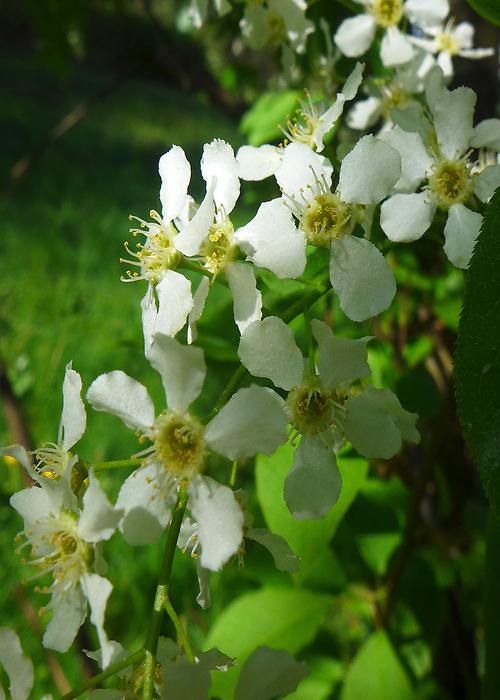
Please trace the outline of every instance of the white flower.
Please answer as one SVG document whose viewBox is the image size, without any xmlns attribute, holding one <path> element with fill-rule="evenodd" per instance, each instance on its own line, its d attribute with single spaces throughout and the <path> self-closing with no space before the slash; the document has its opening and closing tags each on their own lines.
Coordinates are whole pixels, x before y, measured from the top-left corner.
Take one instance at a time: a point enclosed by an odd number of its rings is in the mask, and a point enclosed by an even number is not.
<svg viewBox="0 0 500 700">
<path fill-rule="evenodd" d="M 34 672 L 33 665 L 30 659 L 24 655 L 18 635 L 14 631 L 7 627 L 0 627 L 0 665 L 3 666 L 9 680 L 9 697 L 13 700 L 28 700 L 32 689 L 34 678 Z M 5 695 L 0 684 L 0 697 L 5 699 Z"/>
<path fill-rule="evenodd" d="M 323 322 L 312 320 L 312 331 L 319 347 L 319 357 L 316 373 L 312 374 L 304 370 L 304 360 L 289 328 L 280 318 L 271 316 L 250 325 L 242 335 L 238 352 L 243 363 L 254 376 L 268 378 L 276 385 L 289 392 L 285 407 L 288 418 L 296 433 L 303 436 L 295 457 L 294 464 L 285 482 L 285 499 L 294 517 L 301 519 L 323 517 L 340 495 L 341 481 L 334 452 L 347 438 L 361 455 L 371 458 L 390 458 L 400 449 L 403 439 L 418 443 L 419 435 L 415 427 L 416 415 L 404 411 L 392 391 L 370 387 L 361 391 L 351 384 L 355 381 L 369 376 L 371 372 L 367 362 L 367 347 L 370 337 L 353 340 L 336 337 Z"/>
<path fill-rule="evenodd" d="M 410 41 L 417 46 L 432 54 L 437 56 L 437 62 L 446 78 L 451 78 L 453 74 L 453 58 L 457 56 L 474 59 L 480 59 L 494 54 L 494 48 L 483 48 L 477 49 L 473 48 L 474 26 L 467 22 L 462 22 L 456 25 L 452 18 L 447 23 L 436 26 L 420 27 L 427 38 L 411 37 Z"/>
<path fill-rule="evenodd" d="M 400 157 L 394 149 L 371 136 L 365 136 L 342 161 L 337 191 L 331 191 L 333 169 L 329 161 L 313 151 L 305 144 L 293 143 L 285 147 L 283 157 L 275 176 L 283 194 L 282 198 L 263 203 L 252 221 L 235 232 L 234 237 L 254 264 L 268 269 L 281 278 L 301 276 L 305 266 L 306 244 L 330 248 L 330 277 L 332 285 L 339 297 L 341 307 L 349 318 L 359 322 L 379 313 L 390 306 L 396 290 L 393 274 L 380 252 L 367 240 L 351 235 L 357 218 L 363 214 L 362 205 L 374 205 L 389 193 L 400 176 Z"/>
<path fill-rule="evenodd" d="M 474 131 L 472 124 L 476 95 L 471 89 L 462 87 L 449 91 L 442 85 L 442 72 L 438 69 L 429 76 L 426 95 L 433 118 L 437 148 L 428 152 L 419 134 L 405 132 L 397 126 L 380 136 L 400 153 L 402 161 L 402 176 L 396 185 L 398 192 L 384 202 L 381 208 L 381 226 L 389 239 L 398 242 L 409 242 L 419 239 L 429 228 L 438 207 L 448 213 L 444 232 L 445 240 L 444 251 L 451 262 L 459 268 L 467 268 L 482 221 L 482 215 L 468 208 L 473 196 L 486 203 L 500 184 L 500 165 L 488 165 L 479 171 L 470 160 L 470 147 L 488 146 L 495 143 L 496 124 L 480 123 Z M 421 191 L 414 192 L 420 185 Z"/>
<path fill-rule="evenodd" d="M 314 32 L 314 24 L 304 16 L 308 4 L 303 0 L 253 0 L 249 0 L 245 8 L 244 15 L 240 23 L 240 27 L 244 38 L 250 47 L 259 51 L 266 47 L 273 48 L 283 45 L 287 41 L 296 53 L 304 53 L 308 35 Z"/>
<path fill-rule="evenodd" d="M 202 567 L 217 571 L 236 552 L 241 542 L 243 518 L 241 511 L 230 489 L 201 474 L 208 449 L 234 460 L 252 456 L 260 452 L 271 454 L 286 438 L 281 398 L 272 390 L 253 385 L 239 390 L 206 426 L 188 411 L 189 406 L 200 394 L 206 371 L 203 353 L 200 348 L 184 346 L 171 337 L 157 334 L 153 338 L 148 354 L 151 364 L 161 375 L 168 407 L 155 418 L 154 406 L 144 386 L 119 370 L 99 376 L 90 386 L 87 397 L 94 408 L 114 414 L 152 444 L 141 453 L 145 458 L 145 464 L 124 481 L 116 504 L 125 511 L 121 527 L 125 539 L 132 544 L 145 544 L 157 538 L 169 521 L 171 508 L 181 481 L 187 481 L 191 514 L 198 524 L 198 537 L 201 548 L 200 562 Z"/>
<path fill-rule="evenodd" d="M 390 67 L 402 64 L 411 60 L 414 55 L 414 50 L 407 36 L 399 30 L 398 26 L 405 13 L 407 4 L 400 0 L 355 0 L 360 4 L 364 6 L 365 12 L 345 20 L 341 23 L 334 36 L 334 40 L 337 46 L 344 55 L 351 57 L 357 57 L 362 55 L 369 49 L 373 42 L 378 28 L 384 30 L 380 50 L 381 59 L 385 66 Z"/>
<path fill-rule="evenodd" d="M 44 634 L 43 643 L 45 647 L 64 652 L 69 648 L 86 616 L 88 601 L 91 612 L 91 621 L 96 627 L 103 654 L 103 666 L 108 664 L 110 651 L 104 627 L 104 616 L 106 603 L 112 589 L 112 584 L 95 570 L 103 569 L 96 543 L 111 538 L 123 514 L 111 506 L 91 469 L 89 473 L 89 484 L 83 496 L 83 506 L 81 510 L 75 503 L 69 509 L 62 480 L 45 479 L 40 481 L 42 488 L 31 487 L 14 494 L 9 501 L 24 519 L 24 537 L 31 550 L 32 563 L 39 569 L 39 575 L 51 574 L 52 584 L 42 591 L 52 595 L 48 607 L 52 612 L 52 617 Z"/>
</svg>

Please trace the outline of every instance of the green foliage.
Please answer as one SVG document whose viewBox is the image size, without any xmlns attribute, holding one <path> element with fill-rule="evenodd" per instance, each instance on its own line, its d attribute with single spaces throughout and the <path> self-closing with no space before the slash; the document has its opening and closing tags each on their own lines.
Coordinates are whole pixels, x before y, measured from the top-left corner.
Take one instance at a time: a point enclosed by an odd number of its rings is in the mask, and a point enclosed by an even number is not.
<svg viewBox="0 0 500 700">
<path fill-rule="evenodd" d="M 493 24 L 500 25 L 500 6 L 497 0 L 467 0 L 468 4 L 481 16 Z"/>
<path fill-rule="evenodd" d="M 236 657 L 241 665 L 257 646 L 265 645 L 295 653 L 309 644 L 314 638 L 332 604 L 332 599 L 328 596 L 297 589 L 279 588 L 263 588 L 257 591 L 245 594 L 238 598 L 218 617 L 205 642 L 206 649 L 215 646 L 228 655 Z M 219 696 L 224 700 L 231 700 L 241 666 L 215 676 L 212 691 L 214 695 Z"/>
<path fill-rule="evenodd" d="M 257 496 L 267 525 L 271 531 L 282 536 L 288 543 L 296 555 L 302 559 L 297 577 L 299 581 L 304 580 L 315 563 L 319 554 L 328 544 L 333 537 L 338 526 L 356 495 L 366 477 L 368 465 L 367 461 L 361 458 L 339 457 L 338 464 L 342 477 L 342 490 L 338 501 L 328 514 L 321 520 L 298 521 L 292 517 L 283 499 L 284 481 L 293 461 L 294 449 L 289 443 L 279 448 L 272 457 L 259 456 L 256 465 L 256 480 Z"/>
<path fill-rule="evenodd" d="M 284 136 L 278 126 L 286 127 L 287 118 L 293 110 L 300 93 L 294 90 L 286 90 L 279 92 L 269 92 L 262 94 L 245 114 L 240 125 L 241 130 L 246 136 L 250 145 L 257 146 L 280 139 Z"/>
<path fill-rule="evenodd" d="M 460 324 L 455 373 L 459 413 L 465 435 L 470 445 L 480 472 L 485 490 L 494 511 L 500 514 L 500 405 L 498 399 L 500 392 L 500 240 L 498 233 L 500 226 L 500 190 L 497 190 L 489 204 L 471 262 Z"/>
<path fill-rule="evenodd" d="M 386 633 L 381 630 L 372 634 L 359 651 L 347 673 L 341 695 L 341 700 L 359 700 L 363 698 L 371 700 L 411 700 L 413 696 L 413 690 L 401 663 L 396 654 Z"/>
</svg>

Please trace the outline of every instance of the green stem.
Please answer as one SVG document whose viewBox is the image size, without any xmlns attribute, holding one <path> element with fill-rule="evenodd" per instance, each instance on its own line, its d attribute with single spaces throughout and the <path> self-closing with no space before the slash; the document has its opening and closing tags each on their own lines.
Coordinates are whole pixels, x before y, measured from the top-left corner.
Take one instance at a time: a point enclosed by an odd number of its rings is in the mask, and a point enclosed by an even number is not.
<svg viewBox="0 0 500 700">
<path fill-rule="evenodd" d="M 308 349 L 308 358 L 309 372 L 311 376 L 315 376 L 316 372 L 314 357 L 314 345 L 311 327 L 311 320 L 309 310 L 308 308 L 305 308 L 303 313 L 304 317 L 305 326 L 307 343 Z"/>
<path fill-rule="evenodd" d="M 216 282 L 226 287 L 229 286 L 227 281 L 218 275 L 214 276 L 211 272 L 199 265 L 185 258 L 184 257 L 182 261 L 179 266 L 180 267 L 198 273 L 208 278 L 212 282 Z"/>
<path fill-rule="evenodd" d="M 85 462 L 87 467 L 92 467 L 96 471 L 102 471 L 115 469 L 129 467 L 133 467 L 140 466 L 144 460 L 139 458 L 134 459 L 116 460 L 112 461 L 96 462 Z"/>
<path fill-rule="evenodd" d="M 186 484 L 182 483 L 178 491 L 176 503 L 173 510 L 166 541 L 163 560 L 159 575 L 150 625 L 145 646 L 144 680 L 143 687 L 143 700 L 152 700 L 154 691 L 154 681 L 156 666 L 156 651 L 165 607 L 165 603 L 168 599 L 168 587 L 178 538 L 188 498 Z"/>
<path fill-rule="evenodd" d="M 328 282 L 327 288 L 321 288 L 308 295 L 305 300 L 298 300 L 290 305 L 281 315 L 277 314 L 285 323 L 289 323 L 296 317 L 308 309 L 322 297 L 332 291 L 331 287 Z M 245 376 L 249 374 L 246 368 L 240 364 L 231 377 L 208 417 L 207 422 L 213 419 L 223 407 L 231 397 Z"/>
<path fill-rule="evenodd" d="M 120 662 L 113 664 L 103 671 L 89 679 L 77 688 L 67 693 L 61 697 L 61 700 L 72 700 L 79 697 L 81 695 L 86 691 L 98 685 L 103 681 L 129 666 L 135 665 L 141 661 L 144 655 L 144 649 L 141 649 Z"/>
<path fill-rule="evenodd" d="M 236 459 L 233 463 L 230 476 L 228 483 L 229 487 L 234 490 L 236 483 L 237 476 L 238 470 L 238 462 Z"/>
<path fill-rule="evenodd" d="M 194 655 L 186 632 L 180 620 L 167 595 L 164 601 L 164 607 L 176 630 L 178 639 L 180 640 L 186 656 L 190 662 L 194 662 Z"/>
</svg>

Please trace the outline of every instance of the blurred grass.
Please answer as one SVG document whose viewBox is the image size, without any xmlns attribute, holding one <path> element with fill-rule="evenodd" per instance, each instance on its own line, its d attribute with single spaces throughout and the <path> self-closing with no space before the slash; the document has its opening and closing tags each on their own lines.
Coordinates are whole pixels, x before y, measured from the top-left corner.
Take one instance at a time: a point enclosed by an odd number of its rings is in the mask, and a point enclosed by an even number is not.
<svg viewBox="0 0 500 700">
<path fill-rule="evenodd" d="M 106 88 L 111 79 L 101 74 L 77 71 L 67 83 L 46 72 L 34 59 L 2 54 L 0 62 L 0 79 L 10 99 L 3 101 L 0 122 L 5 138 L 0 158 L 2 167 L 0 289 L 0 352 L 36 445 L 56 439 L 61 407 L 61 389 L 65 364 L 70 361 L 82 375 L 84 390 L 99 373 L 120 368 L 144 383 L 151 390 L 160 411 L 164 403 L 160 382 L 143 357 L 139 302 L 146 289 L 145 284 L 124 284 L 118 279 L 127 267 L 119 263 L 128 234 L 130 212 L 146 218 L 150 208 L 159 208 L 157 160 L 174 142 L 182 146 L 193 164 L 193 195 L 203 194 L 198 165 L 203 143 L 216 137 L 226 139 L 236 147 L 240 139 L 236 126 L 199 96 L 188 96 L 145 81 L 126 81 L 95 106 L 87 117 L 41 153 L 14 188 L 7 175 L 15 162 L 43 144 L 49 131 L 78 104 Z M 107 616 L 110 635 L 135 650 L 144 640 L 162 545 L 133 549 L 116 536 L 109 551 L 110 577 L 118 588 L 109 603 Z M 0 603 L 1 622 L 15 627 L 36 668 L 35 697 L 55 690 L 38 635 L 31 633 L 14 594 L 21 577 L 33 573 L 28 567 L 20 571 L 20 557 L 15 554 L 13 539 L 22 522 L 8 504 L 8 495 L 23 485 L 15 468 L 2 462 L 0 533 L 3 567 Z M 138 449 L 135 437 L 116 418 L 88 411 L 88 431 L 76 449 L 83 458 L 93 460 L 125 458 Z M 195 576 L 190 560 L 176 565 L 174 594 L 186 599 L 187 607 L 192 607 Z M 82 674 L 76 655 L 57 656 L 71 683 L 77 683 Z M 216 365 L 207 378 L 208 401 L 222 389 Z M 29 585 L 22 594 L 35 610 L 48 601 Z M 103 484 L 110 494 L 116 493 L 118 483 L 115 475 L 103 475 Z M 12 442 L 2 415 L 0 419 L 0 445 Z M 226 314 L 229 300 L 223 296 L 214 314 Z M 83 639 L 83 646 L 94 648 L 96 639 Z M 220 372 L 228 372 L 222 362 Z"/>
</svg>

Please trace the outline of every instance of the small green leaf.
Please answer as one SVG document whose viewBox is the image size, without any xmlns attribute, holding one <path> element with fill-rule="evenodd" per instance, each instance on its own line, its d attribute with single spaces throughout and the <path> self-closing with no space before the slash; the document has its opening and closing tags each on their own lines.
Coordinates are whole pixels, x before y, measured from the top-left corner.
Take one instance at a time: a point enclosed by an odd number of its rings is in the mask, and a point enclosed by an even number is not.
<svg viewBox="0 0 500 700">
<path fill-rule="evenodd" d="M 500 235 L 500 188 L 489 203 L 470 265 L 459 331 L 456 359 L 455 374 L 459 415 L 466 438 L 469 443 L 480 472 L 485 491 L 495 512 L 500 515 L 500 404 L 498 398 L 500 394 Z"/>
<path fill-rule="evenodd" d="M 413 696 L 413 690 L 409 680 L 385 632 L 381 630 L 374 633 L 361 648 L 350 667 L 347 673 L 341 695 L 341 700 L 360 700 L 360 698 L 366 698 L 370 700 L 411 700 Z"/>
<path fill-rule="evenodd" d="M 306 677 L 309 672 L 307 666 L 302 662 L 298 662 L 286 651 L 263 646 L 256 649 L 247 660 L 241 671 L 235 694 L 235 700 L 271 700 L 276 697 L 286 695 L 295 689 L 302 679 Z"/>
<path fill-rule="evenodd" d="M 344 668 L 343 664 L 337 659 L 325 657 L 315 657 L 307 664 L 310 668 L 310 675 L 302 681 L 296 691 L 286 696 L 286 700 L 327 700 L 332 697 L 332 691 L 342 679 Z"/>
<path fill-rule="evenodd" d="M 284 537 L 296 555 L 301 558 L 301 567 L 297 577 L 302 580 L 313 565 L 318 555 L 331 540 L 338 526 L 367 476 L 368 462 L 361 458 L 338 457 L 338 464 L 342 478 L 342 488 L 339 499 L 329 513 L 322 520 L 306 521 L 294 520 L 285 503 L 283 496 L 284 482 L 293 462 L 294 448 L 289 444 L 285 444 L 276 451 L 272 457 L 258 456 L 256 466 L 256 483 L 258 500 L 263 512 L 266 523 L 270 530 Z"/>
<path fill-rule="evenodd" d="M 282 649 L 294 654 L 311 642 L 316 635 L 332 603 L 332 597 L 297 589 L 275 588 L 264 588 L 257 591 L 245 594 L 236 599 L 217 619 L 209 634 L 204 646 L 208 649 L 215 646 L 231 657 L 236 657 L 239 667 L 217 675 L 213 679 L 212 694 L 226 700 L 230 700 L 242 665 L 256 647 L 264 645 Z"/>
<path fill-rule="evenodd" d="M 256 146 L 280 139 L 283 135 L 277 124 L 285 126 L 288 116 L 294 109 L 299 93 L 293 90 L 267 92 L 260 96 L 243 118 L 240 126 L 241 130 L 247 137 L 250 144 Z"/>
<path fill-rule="evenodd" d="M 377 575 L 381 576 L 385 574 L 390 558 L 400 543 L 402 538 L 402 534 L 398 532 L 380 532 L 360 535 L 357 538 L 360 554 L 366 563 Z"/>
<path fill-rule="evenodd" d="M 500 6 L 497 0 L 467 0 L 469 5 L 481 16 L 493 24 L 500 25 Z"/>
</svg>

